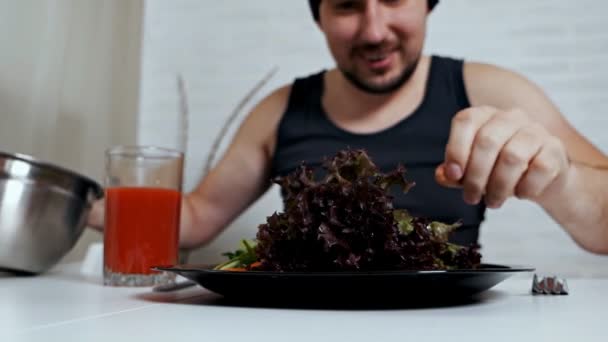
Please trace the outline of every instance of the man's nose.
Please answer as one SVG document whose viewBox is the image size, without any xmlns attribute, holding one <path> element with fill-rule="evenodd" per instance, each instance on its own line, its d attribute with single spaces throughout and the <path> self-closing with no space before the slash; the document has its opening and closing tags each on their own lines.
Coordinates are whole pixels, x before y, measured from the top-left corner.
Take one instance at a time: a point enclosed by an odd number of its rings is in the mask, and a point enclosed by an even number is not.
<svg viewBox="0 0 608 342">
<path fill-rule="evenodd" d="M 367 1 L 361 22 L 360 33 L 360 39 L 367 44 L 378 44 L 385 40 L 388 30 L 386 19 L 384 14 L 377 1 Z"/>
</svg>

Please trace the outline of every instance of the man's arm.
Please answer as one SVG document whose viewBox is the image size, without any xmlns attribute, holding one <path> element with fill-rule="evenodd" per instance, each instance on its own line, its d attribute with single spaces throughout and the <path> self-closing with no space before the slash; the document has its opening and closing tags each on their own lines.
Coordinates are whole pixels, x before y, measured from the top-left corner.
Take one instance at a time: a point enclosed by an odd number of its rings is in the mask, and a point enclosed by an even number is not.
<svg viewBox="0 0 608 342">
<path fill-rule="evenodd" d="M 564 227 L 578 244 L 591 252 L 608 254 L 608 157 L 604 154 L 571 126 L 542 90 L 524 78 L 512 72 L 485 64 L 467 63 L 464 68 L 464 77 L 467 91 L 472 107 L 457 114 L 453 121 L 450 141 L 446 150 L 446 165 L 450 160 L 461 167 L 447 173 L 447 168 L 440 170 L 438 179 L 457 181 L 464 187 L 465 197 L 475 204 L 482 194 L 489 207 L 499 207 L 509 195 L 530 199 L 542 206 L 560 225 Z"/>
<path fill-rule="evenodd" d="M 185 195 L 182 204 L 182 211 L 180 235 L 180 245 L 186 248 L 199 246 L 207 243 L 213 239 L 250 205 L 262 195 L 269 187 L 269 170 L 276 140 L 276 132 L 279 121 L 285 109 L 291 87 L 284 87 L 279 89 L 262 101 L 243 122 L 225 155 L 221 160 L 190 194 Z"/>
</svg>

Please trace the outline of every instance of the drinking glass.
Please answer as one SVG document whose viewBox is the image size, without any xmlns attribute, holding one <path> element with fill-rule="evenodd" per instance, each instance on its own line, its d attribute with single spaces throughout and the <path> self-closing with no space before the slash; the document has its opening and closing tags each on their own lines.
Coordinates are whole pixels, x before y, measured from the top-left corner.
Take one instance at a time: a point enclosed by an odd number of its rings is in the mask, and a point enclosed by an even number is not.
<svg viewBox="0 0 608 342">
<path fill-rule="evenodd" d="M 104 284 L 112 286 L 151 286 L 173 282 L 176 276 L 172 273 L 153 271 L 152 266 L 177 264 L 178 258 L 178 244 L 181 202 L 182 196 L 181 189 L 183 174 L 183 153 L 174 150 L 149 146 L 117 146 L 106 151 L 105 229 L 104 236 Z"/>
</svg>

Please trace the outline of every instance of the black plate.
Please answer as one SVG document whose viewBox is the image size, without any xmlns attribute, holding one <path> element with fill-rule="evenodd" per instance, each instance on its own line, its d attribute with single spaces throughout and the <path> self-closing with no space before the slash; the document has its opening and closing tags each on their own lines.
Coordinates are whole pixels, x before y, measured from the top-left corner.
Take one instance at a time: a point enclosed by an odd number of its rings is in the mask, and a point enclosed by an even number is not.
<svg viewBox="0 0 608 342">
<path fill-rule="evenodd" d="M 517 272 L 531 272 L 534 268 L 528 268 L 489 264 L 482 264 L 479 269 L 463 270 L 414 271 L 334 272 L 276 272 L 254 271 L 238 272 L 214 270 L 212 266 L 200 265 L 182 265 L 155 267 L 155 269 L 173 272 L 196 282 L 205 288 L 221 295 L 228 299 L 258 301 L 302 302 L 307 301 L 363 301 L 402 300 L 419 302 L 433 300 L 469 298 L 474 295 L 489 289 Z"/>
</svg>

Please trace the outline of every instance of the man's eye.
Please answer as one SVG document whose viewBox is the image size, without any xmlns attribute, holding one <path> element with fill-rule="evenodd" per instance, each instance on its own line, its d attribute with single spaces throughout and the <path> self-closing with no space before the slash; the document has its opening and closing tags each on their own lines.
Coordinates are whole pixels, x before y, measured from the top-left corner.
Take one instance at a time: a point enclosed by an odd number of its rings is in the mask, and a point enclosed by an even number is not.
<svg viewBox="0 0 608 342">
<path fill-rule="evenodd" d="M 402 0 L 384 0 L 383 2 L 388 5 L 398 5 L 402 3 L 404 1 Z"/>
<path fill-rule="evenodd" d="M 357 1 L 340 1 L 335 4 L 335 8 L 339 10 L 351 10 L 356 9 L 358 5 Z"/>
</svg>

